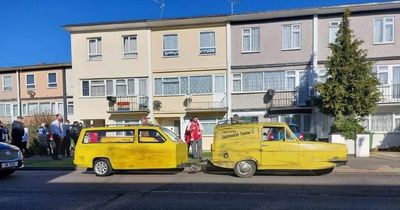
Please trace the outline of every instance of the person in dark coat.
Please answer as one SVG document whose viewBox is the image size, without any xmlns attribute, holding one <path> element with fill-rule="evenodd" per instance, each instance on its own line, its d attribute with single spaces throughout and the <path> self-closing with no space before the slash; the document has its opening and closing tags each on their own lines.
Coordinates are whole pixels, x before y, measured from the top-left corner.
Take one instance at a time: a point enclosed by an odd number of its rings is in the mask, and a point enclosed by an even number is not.
<svg viewBox="0 0 400 210">
<path fill-rule="evenodd" d="M 62 142 L 61 147 L 61 155 L 65 157 L 70 157 L 70 153 L 71 139 L 71 130 L 70 121 L 68 120 L 66 120 L 63 126 Z"/>
<path fill-rule="evenodd" d="M 22 141 L 25 131 L 24 132 L 23 118 L 22 116 L 18 116 L 16 120 L 12 123 L 12 144 L 13 144 L 18 147 L 22 152 L 23 149 L 23 145 Z"/>
</svg>

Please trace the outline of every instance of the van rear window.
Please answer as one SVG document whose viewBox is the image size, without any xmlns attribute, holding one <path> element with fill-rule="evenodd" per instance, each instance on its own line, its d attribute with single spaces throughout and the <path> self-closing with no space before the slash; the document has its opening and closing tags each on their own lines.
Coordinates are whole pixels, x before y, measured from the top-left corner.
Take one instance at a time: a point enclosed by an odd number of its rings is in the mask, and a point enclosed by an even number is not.
<svg viewBox="0 0 400 210">
<path fill-rule="evenodd" d="M 86 131 L 85 135 L 83 139 L 83 143 L 86 144 L 107 143 L 133 143 L 135 135 L 134 134 L 134 130 L 100 130 L 96 131 L 91 130 L 93 131 Z"/>
</svg>

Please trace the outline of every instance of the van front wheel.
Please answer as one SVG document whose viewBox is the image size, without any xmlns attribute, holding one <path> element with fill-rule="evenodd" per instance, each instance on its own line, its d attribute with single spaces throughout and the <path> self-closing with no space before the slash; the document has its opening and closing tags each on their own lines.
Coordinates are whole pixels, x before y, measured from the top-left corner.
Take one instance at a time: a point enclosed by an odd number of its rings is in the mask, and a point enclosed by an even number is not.
<svg viewBox="0 0 400 210">
<path fill-rule="evenodd" d="M 254 161 L 248 160 L 245 160 L 237 162 L 234 168 L 235 175 L 241 178 L 250 178 L 256 171 L 256 165 Z"/>
<path fill-rule="evenodd" d="M 98 176 L 106 176 L 110 175 L 112 171 L 112 167 L 108 159 L 104 158 L 96 159 L 93 165 L 93 169 L 97 177 Z"/>
</svg>

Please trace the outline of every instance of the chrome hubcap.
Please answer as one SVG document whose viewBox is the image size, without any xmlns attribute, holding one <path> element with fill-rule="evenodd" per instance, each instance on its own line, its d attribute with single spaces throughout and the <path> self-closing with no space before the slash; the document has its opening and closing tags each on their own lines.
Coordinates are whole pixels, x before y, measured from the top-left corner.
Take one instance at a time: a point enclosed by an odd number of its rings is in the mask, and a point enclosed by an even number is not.
<svg viewBox="0 0 400 210">
<path fill-rule="evenodd" d="M 242 174 L 246 174 L 250 172 L 251 170 L 251 165 L 247 162 L 243 161 L 239 163 L 238 166 L 239 172 Z"/>
<path fill-rule="evenodd" d="M 105 174 L 108 168 L 107 164 L 105 162 L 101 161 L 97 163 L 95 167 L 96 172 L 99 174 Z"/>
</svg>

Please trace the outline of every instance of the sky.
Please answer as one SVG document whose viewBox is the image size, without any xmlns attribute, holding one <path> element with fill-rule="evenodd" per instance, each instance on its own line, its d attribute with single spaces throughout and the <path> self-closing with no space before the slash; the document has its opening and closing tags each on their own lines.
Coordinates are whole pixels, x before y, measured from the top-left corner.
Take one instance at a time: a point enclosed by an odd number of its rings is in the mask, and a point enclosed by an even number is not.
<svg viewBox="0 0 400 210">
<path fill-rule="evenodd" d="M 0 0 L 0 67 L 4 67 L 57 63 L 71 62 L 70 34 L 61 27 L 68 24 L 90 23 L 144 19 L 155 19 L 160 18 L 160 4 L 154 2 L 159 0 Z M 374 2 L 386 2 L 382 0 L 285 0 L 281 1 L 275 0 L 236 0 L 237 3 L 234 8 L 234 14 L 248 13 L 253 12 L 327 6 Z M 231 14 L 230 0 L 164 0 L 165 6 L 163 11 L 162 18 L 185 17 Z"/>
</svg>

